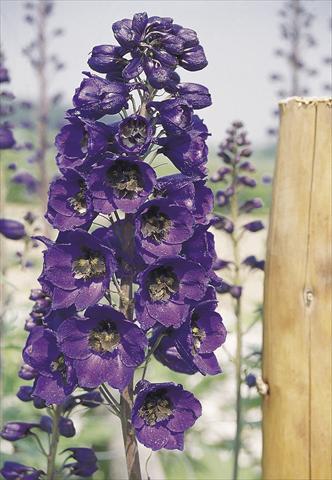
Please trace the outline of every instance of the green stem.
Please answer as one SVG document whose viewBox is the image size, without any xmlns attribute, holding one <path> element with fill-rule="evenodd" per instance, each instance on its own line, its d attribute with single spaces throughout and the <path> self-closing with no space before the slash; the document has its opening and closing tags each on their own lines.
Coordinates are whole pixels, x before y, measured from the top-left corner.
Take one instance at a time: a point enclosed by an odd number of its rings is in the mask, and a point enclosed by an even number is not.
<svg viewBox="0 0 332 480">
<path fill-rule="evenodd" d="M 47 480 L 56 480 L 56 470 L 55 463 L 60 433 L 59 435 L 59 429 L 58 425 L 62 410 L 60 406 L 56 406 L 54 410 L 53 419 L 53 425 L 51 437 L 51 442 L 49 452 L 47 456 Z"/>
<path fill-rule="evenodd" d="M 159 336 L 151 349 L 147 355 L 145 361 L 145 363 L 142 376 L 142 380 L 144 380 L 147 370 L 148 365 L 151 359 L 152 354 L 153 354 L 159 345 L 162 339 L 168 335 L 164 333 Z"/>
<path fill-rule="evenodd" d="M 242 351 L 243 347 L 242 342 L 243 331 L 242 333 L 241 310 L 241 295 L 240 298 L 236 299 L 234 311 L 236 319 L 236 351 L 235 358 L 236 380 L 236 430 L 234 442 L 234 451 L 233 474 L 232 479 L 237 480 L 239 471 L 239 457 L 242 445 L 241 442 L 242 418 L 241 376 L 242 362 Z M 239 239 L 236 234 L 236 227 L 239 214 L 238 205 L 238 194 L 236 182 L 237 174 L 237 169 L 234 165 L 232 175 L 232 183 L 234 190 L 234 194 L 231 198 L 231 216 L 234 226 L 234 231 L 231 236 L 234 260 L 234 270 L 233 285 L 239 285 L 240 281 L 240 270 Z"/>
<path fill-rule="evenodd" d="M 124 445 L 125 449 L 128 477 L 129 480 L 142 480 L 139 456 L 138 447 L 134 428 L 131 423 L 131 415 L 133 403 L 133 380 L 130 383 L 121 394 L 120 403 L 120 415 Z M 120 309 L 124 314 L 128 320 L 133 321 L 133 310 L 132 306 L 133 290 L 133 278 L 130 276 L 123 278 L 121 282 L 121 290 L 125 299 L 121 298 L 120 301 Z M 125 234 L 124 243 L 128 249 L 134 248 L 134 244 L 133 240 L 134 236 L 134 221 L 132 215 L 127 214 L 125 218 L 128 228 L 124 228 Z"/>
</svg>

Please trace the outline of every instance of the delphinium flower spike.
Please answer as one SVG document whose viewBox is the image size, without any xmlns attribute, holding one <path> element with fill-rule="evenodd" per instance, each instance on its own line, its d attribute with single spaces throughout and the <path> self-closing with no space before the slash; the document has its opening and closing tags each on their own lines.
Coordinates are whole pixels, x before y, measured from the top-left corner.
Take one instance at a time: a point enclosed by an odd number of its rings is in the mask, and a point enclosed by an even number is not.
<svg viewBox="0 0 332 480">
<path fill-rule="evenodd" d="M 315 19 L 315 15 L 308 9 L 309 3 L 302 0 L 286 0 L 278 14 L 280 18 L 280 23 L 279 28 L 280 32 L 281 46 L 274 51 L 274 56 L 278 59 L 283 61 L 284 65 L 279 70 L 270 74 L 270 80 L 279 87 L 275 94 L 278 100 L 288 97 L 297 96 L 304 96 L 309 95 L 310 79 L 316 76 L 318 72 L 309 62 L 307 58 L 308 49 L 316 48 L 317 42 L 312 32 L 312 25 Z M 270 135 L 275 135 L 277 131 L 276 127 L 272 127 L 267 130 Z M 278 109 L 273 112 L 274 116 L 278 115 Z"/>
<path fill-rule="evenodd" d="M 208 129 L 196 111 L 212 105 L 208 88 L 198 84 L 181 82 L 177 67 L 193 72 L 203 69 L 208 63 L 195 31 L 177 24 L 170 18 L 137 13 L 132 19 L 123 19 L 113 24 L 114 35 L 119 45 L 99 45 L 93 48 L 87 64 L 97 73 L 83 72 L 84 78 L 74 94 L 72 107 L 66 114 L 67 122 L 56 138 L 57 162 L 61 175 L 51 183 L 46 218 L 59 232 L 55 240 L 37 237 L 45 245 L 43 270 L 39 278 L 40 288 L 31 293 L 35 305 L 25 326 L 29 334 L 23 354 L 24 364 L 20 371 L 21 378 L 35 379 L 31 389 L 20 389 L 21 400 L 32 399 L 46 405 L 52 413 L 51 450 L 46 470 L 47 478 L 52 479 L 61 471 L 55 461 L 59 434 L 70 436 L 74 431 L 72 424 L 61 420 L 77 388 L 89 389 L 98 387 L 111 412 L 121 420 L 129 480 L 141 480 L 137 440 L 153 450 L 184 448 L 184 434 L 201 415 L 201 402 L 179 384 L 168 382 L 150 383 L 148 366 L 153 356 L 172 370 L 215 375 L 221 372 L 214 351 L 225 341 L 226 331 L 220 315 L 215 312 L 217 305 L 215 289 L 221 282 L 213 268 L 216 258 L 213 235 L 208 231 L 212 218 L 213 194 L 206 184 L 208 151 L 206 143 Z M 96 457 L 80 448 L 70 448 L 71 458 L 62 468 L 77 476 L 90 476 L 95 469 Z M 155 159 L 160 154 L 166 155 L 179 172 L 159 178 Z M 176 349 L 178 358 L 168 356 L 168 347 Z M 51 422 L 43 419 L 44 429 Z"/>
<path fill-rule="evenodd" d="M 222 295 L 230 295 L 233 301 L 234 314 L 236 323 L 235 331 L 236 335 L 236 351 L 234 359 L 236 370 L 236 432 L 234 442 L 234 454 L 233 479 L 237 480 L 239 472 L 239 455 L 243 444 L 242 435 L 242 430 L 244 422 L 243 401 L 243 384 L 252 381 L 253 374 L 247 376 L 247 371 L 250 366 L 248 361 L 244 359 L 244 336 L 255 323 L 259 317 L 257 316 L 250 326 L 245 329 L 243 323 L 242 303 L 244 283 L 248 274 L 253 270 L 264 270 L 264 260 L 257 259 L 253 254 L 241 259 L 241 242 L 247 235 L 254 234 L 265 228 L 262 221 L 258 219 L 248 221 L 248 214 L 255 214 L 263 205 L 263 201 L 258 197 L 254 196 L 256 181 L 254 177 L 255 168 L 250 159 L 252 152 L 251 145 L 242 122 L 235 120 L 227 131 L 227 136 L 220 146 L 219 155 L 222 161 L 222 166 L 212 175 L 211 182 L 222 185 L 222 189 L 216 191 L 216 211 L 213 223 L 215 228 L 222 231 L 230 240 L 233 258 L 218 258 L 214 260 L 213 267 L 216 271 L 223 271 L 223 279 L 221 286 L 217 286 L 217 292 Z M 212 336 L 213 341 L 218 337 Z M 205 316 L 201 314 L 203 320 Z"/>
</svg>

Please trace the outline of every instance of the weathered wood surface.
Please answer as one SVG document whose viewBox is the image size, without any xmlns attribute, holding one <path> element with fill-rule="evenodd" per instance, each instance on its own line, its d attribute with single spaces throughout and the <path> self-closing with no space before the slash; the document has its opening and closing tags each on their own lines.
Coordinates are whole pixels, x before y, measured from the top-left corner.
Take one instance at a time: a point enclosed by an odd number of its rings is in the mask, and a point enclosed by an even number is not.
<svg viewBox="0 0 332 480">
<path fill-rule="evenodd" d="M 264 298 L 264 325 L 263 378 L 269 384 L 270 392 L 263 401 L 263 480 L 332 480 L 332 464 L 331 347 L 332 343 L 331 326 L 331 163 L 332 100 L 294 98 L 280 103 L 281 120 L 276 171 L 274 180 L 272 209 L 267 252 L 267 261 Z"/>
</svg>

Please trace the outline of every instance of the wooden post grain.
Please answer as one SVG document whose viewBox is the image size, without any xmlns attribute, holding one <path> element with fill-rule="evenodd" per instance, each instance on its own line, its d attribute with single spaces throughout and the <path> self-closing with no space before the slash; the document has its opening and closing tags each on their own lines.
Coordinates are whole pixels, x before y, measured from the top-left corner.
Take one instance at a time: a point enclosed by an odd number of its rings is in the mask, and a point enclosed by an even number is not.
<svg viewBox="0 0 332 480">
<path fill-rule="evenodd" d="M 267 252 L 267 260 L 264 299 L 264 331 L 263 376 L 269 387 L 269 393 L 263 400 L 263 480 L 332 480 L 331 454 L 332 450 L 331 356 L 331 161 L 332 101 L 327 99 L 309 99 L 293 98 L 280 103 L 281 120 L 277 163 L 273 191 L 273 200 Z"/>
</svg>

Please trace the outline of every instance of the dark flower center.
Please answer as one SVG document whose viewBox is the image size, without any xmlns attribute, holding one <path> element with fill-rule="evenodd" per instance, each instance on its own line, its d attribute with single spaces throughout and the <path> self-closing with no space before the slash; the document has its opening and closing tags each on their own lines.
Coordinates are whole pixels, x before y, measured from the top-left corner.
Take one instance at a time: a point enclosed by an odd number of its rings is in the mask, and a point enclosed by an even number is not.
<svg viewBox="0 0 332 480">
<path fill-rule="evenodd" d="M 95 252 L 90 250 L 86 250 L 83 257 L 78 258 L 72 262 L 72 267 L 75 279 L 86 279 L 98 277 L 103 276 L 106 272 L 106 268 L 105 259 L 99 252 Z"/>
<path fill-rule="evenodd" d="M 153 301 L 160 301 L 167 302 L 171 296 L 177 292 L 179 285 L 178 279 L 176 275 L 171 267 L 159 267 L 151 272 L 149 275 L 148 286 L 150 297 Z"/>
<path fill-rule="evenodd" d="M 69 198 L 68 200 L 69 204 L 73 209 L 76 212 L 80 215 L 85 215 L 87 212 L 86 190 L 86 185 L 82 180 L 79 185 L 80 188 L 78 192 L 75 196 Z"/>
<path fill-rule="evenodd" d="M 168 419 L 172 414 L 172 405 L 169 399 L 165 396 L 165 392 L 161 389 L 160 391 L 154 392 L 147 395 L 143 404 L 139 410 L 139 414 L 145 421 L 148 425 L 153 426 L 158 422 Z"/>
<path fill-rule="evenodd" d="M 136 119 L 132 118 L 124 122 L 124 123 L 120 128 L 120 135 L 123 145 L 129 148 L 134 148 L 132 147 L 144 145 L 147 137 L 147 126 L 145 122 L 141 119 Z"/>
<path fill-rule="evenodd" d="M 127 198 L 131 199 L 137 196 L 139 192 L 143 191 L 142 181 L 138 166 L 134 165 L 128 165 L 126 161 L 119 161 L 107 171 L 107 180 L 112 187 L 115 191 L 116 195 L 121 198 Z"/>
<path fill-rule="evenodd" d="M 52 372 L 59 372 L 63 378 L 67 378 L 66 377 L 67 370 L 64 357 L 62 354 L 60 356 L 50 364 Z"/>
<path fill-rule="evenodd" d="M 142 215 L 142 224 L 141 231 L 144 238 L 152 237 L 152 239 L 159 243 L 164 240 L 167 236 L 171 228 L 172 223 L 170 219 L 166 214 L 161 212 L 158 207 L 152 205 L 147 212 Z"/>
<path fill-rule="evenodd" d="M 206 334 L 204 330 L 198 327 L 197 323 L 198 321 L 198 317 L 195 313 L 192 315 L 191 322 L 191 331 L 193 338 L 193 353 L 197 353 L 199 351 L 201 344 L 202 340 L 206 339 Z"/>
<path fill-rule="evenodd" d="M 99 353 L 111 352 L 119 345 L 120 341 L 120 336 L 117 331 L 115 326 L 106 321 L 101 321 L 96 329 L 91 332 L 89 336 L 89 345 L 91 349 Z"/>
</svg>

